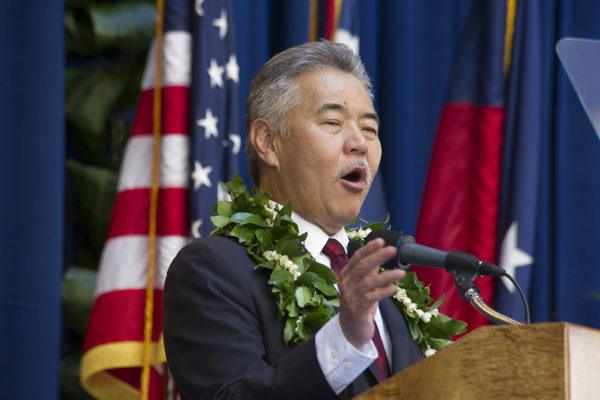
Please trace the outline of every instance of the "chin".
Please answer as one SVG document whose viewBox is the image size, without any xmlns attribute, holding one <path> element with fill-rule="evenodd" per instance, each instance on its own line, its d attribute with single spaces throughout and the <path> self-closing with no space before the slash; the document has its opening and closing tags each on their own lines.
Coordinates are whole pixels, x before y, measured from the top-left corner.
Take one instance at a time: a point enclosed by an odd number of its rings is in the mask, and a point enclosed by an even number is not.
<svg viewBox="0 0 600 400">
<path fill-rule="evenodd" d="M 339 225 L 342 227 L 348 224 L 354 220 L 358 216 L 360 211 L 360 207 L 346 207 L 343 209 L 339 209 L 332 212 L 330 214 L 336 222 L 337 220 Z"/>
</svg>

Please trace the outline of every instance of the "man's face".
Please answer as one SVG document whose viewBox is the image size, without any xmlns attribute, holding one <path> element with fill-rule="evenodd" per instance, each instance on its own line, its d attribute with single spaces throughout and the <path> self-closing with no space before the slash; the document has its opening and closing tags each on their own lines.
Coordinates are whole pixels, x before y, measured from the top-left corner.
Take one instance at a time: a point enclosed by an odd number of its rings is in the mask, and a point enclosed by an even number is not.
<svg viewBox="0 0 600 400">
<path fill-rule="evenodd" d="M 334 69 L 323 69 L 301 75 L 297 78 L 299 101 L 287 121 L 288 137 L 277 137 L 276 142 L 279 163 L 278 186 L 284 198 L 292 203 L 294 210 L 306 219 L 318 225 L 329 234 L 334 233 L 358 215 L 368 192 L 373 177 L 377 171 L 381 156 L 381 146 L 378 135 L 378 120 L 369 95 L 359 80 L 350 74 Z"/>
</svg>

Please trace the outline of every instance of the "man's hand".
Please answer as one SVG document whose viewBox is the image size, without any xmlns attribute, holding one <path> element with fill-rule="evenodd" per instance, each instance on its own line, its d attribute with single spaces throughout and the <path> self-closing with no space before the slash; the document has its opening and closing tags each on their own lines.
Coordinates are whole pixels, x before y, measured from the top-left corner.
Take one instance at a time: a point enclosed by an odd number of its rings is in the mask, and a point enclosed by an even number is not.
<svg viewBox="0 0 600 400">
<path fill-rule="evenodd" d="M 384 247 L 384 239 L 376 239 L 369 242 L 355 253 L 343 270 L 339 285 L 340 297 L 340 304 L 339 319 L 342 330 L 347 340 L 359 350 L 370 341 L 374 335 L 375 325 L 374 320 L 379 301 L 396 293 L 396 288 L 392 283 L 404 276 L 405 272 L 399 269 L 378 273 L 378 267 L 396 254 L 396 248 L 391 246 Z"/>
</svg>

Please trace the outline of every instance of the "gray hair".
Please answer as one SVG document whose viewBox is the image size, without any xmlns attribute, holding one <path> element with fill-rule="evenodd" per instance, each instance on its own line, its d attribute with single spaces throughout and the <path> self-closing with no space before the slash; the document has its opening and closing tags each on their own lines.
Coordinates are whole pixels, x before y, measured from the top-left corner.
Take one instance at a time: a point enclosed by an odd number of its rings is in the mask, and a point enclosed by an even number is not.
<svg viewBox="0 0 600 400">
<path fill-rule="evenodd" d="M 287 49 L 271 58 L 259 71 L 252 81 L 246 105 L 246 118 L 247 140 L 246 145 L 248 168 L 254 184 L 258 185 L 260 180 L 258 156 L 250 141 L 250 130 L 253 121 L 258 118 L 263 118 L 270 122 L 280 135 L 285 137 L 288 133 L 286 120 L 289 114 L 297 104 L 298 99 L 296 79 L 300 75 L 320 69 L 333 68 L 351 74 L 359 80 L 372 98 L 372 85 L 359 56 L 355 54 L 345 45 L 322 40 L 317 42 L 310 42 Z"/>
</svg>

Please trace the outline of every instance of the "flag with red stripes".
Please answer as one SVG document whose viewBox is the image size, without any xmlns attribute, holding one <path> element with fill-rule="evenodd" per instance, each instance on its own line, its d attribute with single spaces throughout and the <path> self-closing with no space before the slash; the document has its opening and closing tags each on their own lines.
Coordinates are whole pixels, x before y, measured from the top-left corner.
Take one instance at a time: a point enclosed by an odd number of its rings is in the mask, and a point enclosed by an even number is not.
<svg viewBox="0 0 600 400">
<path fill-rule="evenodd" d="M 168 266 L 176 254 L 189 240 L 189 236 L 197 236 L 209 229 L 208 224 L 202 224 L 216 200 L 220 181 L 227 180 L 238 174 L 237 156 L 240 145 L 238 126 L 238 72 L 233 39 L 231 8 L 226 0 L 196 2 L 189 0 L 167 0 L 165 6 L 164 32 L 162 52 L 162 85 L 159 190 L 157 206 L 153 318 L 150 352 L 150 370 L 149 399 L 160 399 L 163 395 L 165 353 L 162 338 L 162 289 Z M 114 399 L 139 398 L 144 334 L 146 288 L 149 251 L 149 230 L 153 135 L 153 94 L 156 50 L 154 44 L 149 52 L 135 118 L 123 160 L 107 239 L 101 257 L 94 301 L 83 346 L 81 377 L 83 386 L 97 398 Z"/>
<path fill-rule="evenodd" d="M 446 102 L 442 114 L 435 140 L 419 217 L 416 238 L 419 243 L 446 250 L 462 250 L 475 254 L 479 259 L 490 262 L 496 262 L 497 250 L 497 233 L 500 192 L 502 134 L 505 112 L 503 107 L 504 63 L 507 0 L 502 0 L 475 2 L 459 44 Z M 443 271 L 417 266 L 416 271 L 421 279 L 431 284 L 431 292 L 434 298 L 445 295 L 446 299 L 441 310 L 452 317 L 467 322 L 470 330 L 487 323 L 486 319 L 464 300 L 455 288 L 452 276 Z M 491 277 L 476 280 L 485 302 L 491 302 L 495 285 Z"/>
</svg>

